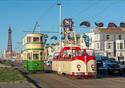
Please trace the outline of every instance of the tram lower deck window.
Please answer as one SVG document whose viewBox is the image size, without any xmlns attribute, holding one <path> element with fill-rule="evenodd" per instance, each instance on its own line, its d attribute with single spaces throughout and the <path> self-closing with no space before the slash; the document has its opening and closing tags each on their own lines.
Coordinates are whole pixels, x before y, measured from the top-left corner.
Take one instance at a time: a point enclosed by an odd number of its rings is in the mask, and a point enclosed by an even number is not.
<svg viewBox="0 0 125 88">
<path fill-rule="evenodd" d="M 33 58 L 34 60 L 38 60 L 39 58 L 39 54 L 33 54 Z"/>
</svg>

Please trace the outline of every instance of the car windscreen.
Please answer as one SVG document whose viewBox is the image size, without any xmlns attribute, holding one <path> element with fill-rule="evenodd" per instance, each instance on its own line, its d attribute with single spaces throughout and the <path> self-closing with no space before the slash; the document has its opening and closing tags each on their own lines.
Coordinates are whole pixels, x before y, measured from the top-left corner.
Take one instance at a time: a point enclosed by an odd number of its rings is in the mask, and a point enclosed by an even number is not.
<svg viewBox="0 0 125 88">
<path fill-rule="evenodd" d="M 105 60 L 106 63 L 109 63 L 118 64 L 118 62 L 114 60 L 112 60 L 108 59 L 110 60 Z"/>
<path fill-rule="evenodd" d="M 108 60 L 108 57 L 104 56 L 96 56 L 96 60 L 100 60 L 104 61 Z"/>
<path fill-rule="evenodd" d="M 120 68 L 119 64 L 106 64 L 111 68 Z"/>
</svg>

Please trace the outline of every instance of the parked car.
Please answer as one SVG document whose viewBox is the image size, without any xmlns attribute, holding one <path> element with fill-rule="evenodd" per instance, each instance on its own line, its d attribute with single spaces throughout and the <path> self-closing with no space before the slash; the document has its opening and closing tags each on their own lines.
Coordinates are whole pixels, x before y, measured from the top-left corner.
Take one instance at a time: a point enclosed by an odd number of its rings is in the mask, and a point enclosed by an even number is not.
<svg viewBox="0 0 125 88">
<path fill-rule="evenodd" d="M 122 75 L 122 69 L 120 65 L 118 63 L 107 60 L 108 61 L 103 62 L 104 69 L 105 67 L 107 70 L 108 75 Z"/>
<path fill-rule="evenodd" d="M 122 73 L 123 68 L 121 67 L 117 61 L 114 60 L 116 59 L 109 59 L 108 57 L 102 56 L 96 56 L 97 70 L 97 74 L 102 75 L 121 75 Z"/>
<path fill-rule="evenodd" d="M 108 75 L 107 70 L 103 65 L 103 61 L 102 60 L 98 60 L 96 61 L 97 67 L 97 76 L 101 76 L 99 75 L 103 76 L 107 76 Z"/>
<path fill-rule="evenodd" d="M 99 60 L 104 61 L 110 59 L 106 56 L 102 56 L 98 55 L 96 57 L 97 62 Z"/>
</svg>

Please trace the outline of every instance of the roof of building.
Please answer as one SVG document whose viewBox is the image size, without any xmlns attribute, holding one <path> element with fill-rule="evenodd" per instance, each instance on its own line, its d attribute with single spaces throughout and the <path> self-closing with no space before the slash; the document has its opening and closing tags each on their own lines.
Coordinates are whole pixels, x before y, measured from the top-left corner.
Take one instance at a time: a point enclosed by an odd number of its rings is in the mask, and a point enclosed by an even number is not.
<svg viewBox="0 0 125 88">
<path fill-rule="evenodd" d="M 96 28 L 98 29 L 92 31 L 96 32 L 109 33 L 125 33 L 125 28 L 117 27 L 110 27 L 108 28 Z"/>
</svg>

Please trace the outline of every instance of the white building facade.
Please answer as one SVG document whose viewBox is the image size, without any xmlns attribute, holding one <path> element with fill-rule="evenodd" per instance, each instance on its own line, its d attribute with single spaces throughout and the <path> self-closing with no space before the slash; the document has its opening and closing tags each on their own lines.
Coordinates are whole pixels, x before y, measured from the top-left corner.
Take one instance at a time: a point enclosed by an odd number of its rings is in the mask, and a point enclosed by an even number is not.
<svg viewBox="0 0 125 88">
<path fill-rule="evenodd" d="M 124 57 L 123 56 L 125 57 L 125 28 L 98 28 L 86 34 L 90 37 L 90 47 L 88 48 L 94 49 L 96 53 L 96 54 L 103 55 L 111 57 L 122 57 L 120 56 Z"/>
</svg>

